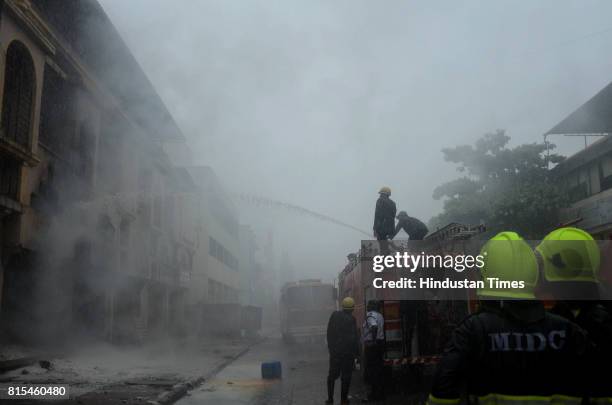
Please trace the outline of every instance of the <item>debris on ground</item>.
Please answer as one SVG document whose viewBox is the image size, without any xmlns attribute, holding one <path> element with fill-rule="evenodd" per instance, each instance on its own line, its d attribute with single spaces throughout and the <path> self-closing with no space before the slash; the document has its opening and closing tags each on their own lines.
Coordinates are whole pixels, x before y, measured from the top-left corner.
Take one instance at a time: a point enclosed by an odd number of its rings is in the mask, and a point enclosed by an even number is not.
<svg viewBox="0 0 612 405">
<path fill-rule="evenodd" d="M 18 369 L 28 366 L 32 365 L 38 361 L 38 359 L 34 357 L 23 357 L 25 358 L 20 358 L 8 360 L 0 361 L 0 373 Z"/>
<path fill-rule="evenodd" d="M 52 365 L 50 361 L 46 360 L 40 360 L 39 363 L 40 367 L 45 369 L 50 370 Z"/>
</svg>

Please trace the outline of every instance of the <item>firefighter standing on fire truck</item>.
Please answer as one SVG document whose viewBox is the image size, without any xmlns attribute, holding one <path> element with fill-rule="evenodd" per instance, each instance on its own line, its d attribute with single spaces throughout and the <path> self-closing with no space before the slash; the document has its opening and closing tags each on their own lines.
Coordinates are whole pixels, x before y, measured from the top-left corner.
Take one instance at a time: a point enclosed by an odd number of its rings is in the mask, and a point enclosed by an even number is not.
<svg viewBox="0 0 612 405">
<path fill-rule="evenodd" d="M 382 254 L 389 254 L 388 240 L 393 238 L 395 230 L 396 205 L 394 201 L 390 199 L 391 191 L 390 187 L 382 187 L 379 191 L 379 197 L 376 203 L 373 231 L 374 235 L 379 242 L 380 246 L 380 250 Z"/>
<path fill-rule="evenodd" d="M 466 395 L 481 405 L 554 404 L 580 404 L 585 392 L 585 373 L 578 371 L 583 369 L 587 347 L 586 336 L 580 327 L 562 317 L 545 312 L 543 305 L 535 299 L 534 292 L 538 278 L 537 260 L 532 248 L 514 232 L 502 232 L 487 242 L 481 253 L 484 257 L 485 264 L 481 270 L 482 278 L 495 277 L 510 281 L 523 281 L 526 287 L 519 289 L 492 289 L 488 283 L 477 292 L 481 299 L 481 311 L 467 318 L 455 329 L 435 373 L 429 404 L 436 405 L 447 405 L 457 403 Z"/>
</svg>

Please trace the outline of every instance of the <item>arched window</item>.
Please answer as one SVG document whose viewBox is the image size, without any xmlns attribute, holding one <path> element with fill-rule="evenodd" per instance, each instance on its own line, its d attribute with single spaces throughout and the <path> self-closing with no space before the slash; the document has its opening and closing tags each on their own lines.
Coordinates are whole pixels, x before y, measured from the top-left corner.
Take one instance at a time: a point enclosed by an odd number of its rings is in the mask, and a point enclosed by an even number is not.
<svg viewBox="0 0 612 405">
<path fill-rule="evenodd" d="M 27 148 L 31 145 L 30 135 L 35 82 L 34 73 L 34 66 L 30 53 L 24 44 L 18 41 L 13 41 L 8 48 L 6 56 L 6 66 L 4 84 L 4 93 L 2 107 L 2 136 Z"/>
</svg>

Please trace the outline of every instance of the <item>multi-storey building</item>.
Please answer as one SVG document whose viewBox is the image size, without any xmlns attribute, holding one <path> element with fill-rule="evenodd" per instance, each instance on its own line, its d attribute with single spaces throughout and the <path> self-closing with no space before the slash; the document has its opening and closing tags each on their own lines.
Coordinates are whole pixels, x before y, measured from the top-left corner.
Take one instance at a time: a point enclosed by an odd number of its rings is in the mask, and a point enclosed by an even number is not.
<svg viewBox="0 0 612 405">
<path fill-rule="evenodd" d="M 239 267 L 241 284 L 240 293 L 240 302 L 245 305 L 253 305 L 262 306 L 259 295 L 268 287 L 260 284 L 263 275 L 261 266 L 256 258 L 256 253 L 258 249 L 256 235 L 249 225 L 240 225 L 239 243 L 240 247 L 239 252 Z"/>
<path fill-rule="evenodd" d="M 214 172 L 210 167 L 200 166 L 187 168 L 195 184 L 194 194 L 190 197 L 194 200 L 194 217 L 197 223 L 197 246 L 193 268 L 193 286 L 191 303 L 239 303 L 241 284 L 241 277 L 239 257 L 239 221 L 237 211 L 233 204 L 229 195 L 223 188 Z"/>
<path fill-rule="evenodd" d="M 116 341 L 144 339 L 153 331 L 181 330 L 183 315 L 183 301 L 191 276 L 196 234 L 190 222 L 179 218 L 183 194 L 194 186 L 188 173 L 172 164 L 164 154 L 163 143 L 169 139 L 181 142 L 182 134 L 148 80 L 97 2 L 93 0 L 6 0 L 1 2 L 0 23 L 0 185 L 0 330 L 23 339 L 60 337 L 77 329 Z"/>
<path fill-rule="evenodd" d="M 604 239 L 612 239 L 612 139 L 609 135 L 612 131 L 612 84 L 610 84 L 545 134 L 547 138 L 554 135 L 585 136 L 585 148 L 556 166 L 553 171 L 561 182 L 567 187 L 571 204 L 568 208 L 561 210 L 559 222 L 572 225 L 585 229 L 597 237 Z M 587 138 L 598 137 L 596 141 L 587 146 Z"/>
</svg>

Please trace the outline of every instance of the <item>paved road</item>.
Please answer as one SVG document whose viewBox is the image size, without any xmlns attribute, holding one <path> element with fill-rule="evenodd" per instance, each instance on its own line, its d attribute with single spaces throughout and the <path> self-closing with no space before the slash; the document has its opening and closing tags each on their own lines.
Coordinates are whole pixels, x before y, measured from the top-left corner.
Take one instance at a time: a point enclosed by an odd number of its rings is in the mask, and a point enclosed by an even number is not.
<svg viewBox="0 0 612 405">
<path fill-rule="evenodd" d="M 36 364 L 0 374 L 0 391 L 19 384 L 65 384 L 69 385 L 70 399 L 52 401 L 53 405 L 144 405 L 167 394 L 179 384 L 209 375 L 217 369 L 225 366 L 255 341 L 248 340 L 208 339 L 204 340 L 158 342 L 139 348 L 122 348 L 105 345 L 100 346 L 82 347 L 79 351 L 63 357 L 50 357 L 52 367 L 46 370 Z M 50 403 L 49 400 L 22 399 L 6 401 L 0 400 L 0 404 L 9 403 L 13 405 L 36 405 Z"/>
<path fill-rule="evenodd" d="M 326 377 L 328 360 L 326 350 L 323 345 L 286 345 L 278 338 L 271 338 L 252 348 L 249 352 L 226 368 L 212 380 L 200 388 L 192 391 L 191 395 L 178 402 L 177 405 L 217 404 L 221 405 L 230 404 L 319 404 L 324 403 L 326 396 L 324 381 Z M 283 373 L 283 379 L 275 381 L 261 380 L 261 362 L 276 360 L 282 361 Z"/>
<path fill-rule="evenodd" d="M 220 405 L 241 404 L 259 405 L 276 404 L 323 404 L 326 398 L 325 380 L 327 375 L 328 359 L 326 348 L 322 345 L 286 345 L 279 339 L 270 338 L 253 348 L 246 354 L 223 370 L 212 380 L 191 392 L 188 396 L 179 401 L 176 405 L 216 404 Z M 281 360 L 283 369 L 283 379 L 276 381 L 262 380 L 260 368 L 262 361 Z M 351 391 L 352 403 L 360 403 L 365 394 L 365 388 L 357 371 L 353 376 Z M 386 404 L 412 403 L 412 396 L 397 396 L 386 400 Z M 339 402 L 339 380 L 336 384 L 336 402 Z"/>
</svg>

